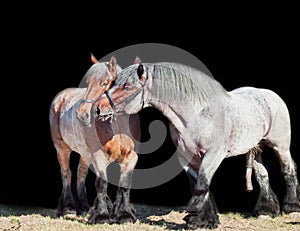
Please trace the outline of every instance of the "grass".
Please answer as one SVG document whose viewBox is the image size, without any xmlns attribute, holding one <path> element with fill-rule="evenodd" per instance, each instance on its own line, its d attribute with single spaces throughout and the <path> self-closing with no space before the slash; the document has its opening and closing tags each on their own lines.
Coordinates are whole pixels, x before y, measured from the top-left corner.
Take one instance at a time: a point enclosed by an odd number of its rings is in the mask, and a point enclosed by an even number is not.
<svg viewBox="0 0 300 231">
<path fill-rule="evenodd" d="M 0 204 L 0 230 L 15 230 L 30 231 L 34 230 L 45 231 L 55 231 L 59 230 L 74 231 L 94 231 L 98 230 L 109 231 L 120 231 L 124 230 L 139 231 L 146 230 L 151 231 L 174 230 L 180 231 L 186 228 L 183 218 L 186 214 L 181 208 L 177 207 L 172 208 L 170 207 L 153 206 L 137 204 L 134 205 L 136 209 L 138 219 L 136 223 L 132 224 L 129 223 L 120 225 L 116 224 L 99 224 L 93 225 L 87 224 L 85 217 L 74 217 L 58 218 L 55 216 L 56 210 L 44 208 L 23 206 Z M 219 213 L 220 221 L 220 226 L 213 231 L 240 231 L 244 230 L 251 231 L 300 231 L 300 215 L 295 213 L 291 215 L 281 215 L 275 218 L 266 217 L 262 218 L 255 218 L 242 213 L 229 213 Z"/>
</svg>

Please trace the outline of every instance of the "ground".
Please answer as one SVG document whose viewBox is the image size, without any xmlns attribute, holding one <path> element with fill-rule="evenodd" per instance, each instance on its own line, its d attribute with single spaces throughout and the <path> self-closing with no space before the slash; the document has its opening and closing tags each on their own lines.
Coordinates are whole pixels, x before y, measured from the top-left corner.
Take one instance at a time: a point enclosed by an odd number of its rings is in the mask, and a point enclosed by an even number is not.
<svg viewBox="0 0 300 231">
<path fill-rule="evenodd" d="M 89 225 L 83 217 L 77 217 L 59 218 L 55 217 L 55 210 L 51 209 L 34 207 L 9 205 L 5 204 L 0 204 L 0 231 L 16 230 L 29 231 L 35 230 L 44 231 L 54 231 L 58 230 L 75 231 L 94 231 L 99 230 L 110 231 L 125 230 L 138 231 L 147 230 L 151 231 L 170 230 L 185 230 L 185 222 L 182 220 L 186 213 L 179 207 L 167 207 L 143 205 L 139 204 L 133 204 L 137 212 L 138 221 L 134 224 L 124 224 L 120 225 L 116 224 L 112 225 L 107 224 Z M 246 214 L 236 213 L 220 213 L 220 226 L 212 231 L 240 231 L 244 230 L 251 231 L 265 231 L 269 230 L 276 231 L 300 231 L 300 218 L 299 214 L 283 215 L 273 218 L 266 217 L 257 219 Z"/>
</svg>

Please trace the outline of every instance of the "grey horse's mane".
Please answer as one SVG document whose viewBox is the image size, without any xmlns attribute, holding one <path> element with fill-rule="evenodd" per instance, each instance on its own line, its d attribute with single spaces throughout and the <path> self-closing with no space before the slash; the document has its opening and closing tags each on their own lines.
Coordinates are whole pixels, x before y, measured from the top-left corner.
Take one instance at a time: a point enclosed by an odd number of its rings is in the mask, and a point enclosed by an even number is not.
<svg viewBox="0 0 300 231">
<path fill-rule="evenodd" d="M 213 97 L 222 97 L 224 98 L 228 96 L 228 92 L 224 89 L 222 85 L 212 77 L 199 70 L 192 67 L 177 63 L 160 62 L 162 63 L 147 63 L 143 64 L 145 70 L 152 74 L 152 89 L 157 89 L 151 93 L 157 98 L 170 100 L 175 101 L 186 101 L 187 98 L 193 102 L 206 102 Z M 138 81 L 138 78 L 136 72 L 136 68 L 125 68 L 121 73 L 121 75 L 118 79 L 118 84 L 119 86 L 123 84 L 128 81 L 132 83 Z"/>
</svg>

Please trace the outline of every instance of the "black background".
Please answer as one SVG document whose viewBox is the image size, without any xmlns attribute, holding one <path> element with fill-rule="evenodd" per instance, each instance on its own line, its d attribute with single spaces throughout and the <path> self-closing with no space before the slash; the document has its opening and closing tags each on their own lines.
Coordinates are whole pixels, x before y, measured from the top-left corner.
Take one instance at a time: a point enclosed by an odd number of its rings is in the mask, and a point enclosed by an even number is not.
<svg viewBox="0 0 300 231">
<path fill-rule="evenodd" d="M 262 4 L 198 6 L 183 5 L 178 12 L 168 7 L 154 7 L 145 12 L 145 7 L 139 6 L 131 12 L 116 13 L 113 6 L 103 6 L 91 12 L 92 6 L 79 9 L 42 7 L 30 16 L 28 12 L 16 21 L 5 28 L 3 35 L 2 50 L 3 59 L 2 68 L 3 73 L 2 98 L 2 148 L 0 173 L 0 203 L 23 204 L 55 208 L 61 189 L 60 171 L 55 151 L 50 138 L 48 115 L 51 101 L 58 92 L 68 87 L 77 87 L 85 73 L 91 65 L 88 52 L 93 52 L 99 59 L 115 50 L 131 45 L 150 42 L 168 44 L 183 49 L 192 54 L 202 61 L 218 81 L 228 90 L 243 86 L 251 86 L 269 88 L 278 93 L 286 102 L 290 111 L 292 130 L 291 152 L 294 159 L 300 165 L 299 147 L 297 143 L 299 139 L 299 119 L 297 80 L 299 73 L 299 13 L 299 4 L 282 5 Z M 224 160 L 214 176 L 211 188 L 217 202 L 219 210 L 251 211 L 258 196 L 258 187 L 254 181 L 255 190 L 251 193 L 245 192 L 245 155 Z M 166 205 L 184 205 L 190 197 L 189 185 L 183 172 L 171 181 L 159 187 L 146 190 L 132 190 L 131 194 L 132 202 Z M 267 149 L 265 155 L 272 187 L 282 202 L 284 187 L 278 162 L 273 153 Z M 153 161 L 139 159 L 138 166 L 154 165 L 167 159 L 173 144 L 168 139 L 157 153 L 151 154 Z M 147 124 L 155 119 L 166 120 L 162 115 L 153 109 L 148 109 L 140 113 L 144 131 L 144 139 L 147 140 Z M 91 171 L 87 180 L 87 190 L 90 201 L 94 200 L 94 176 Z M 75 172 L 78 156 L 74 154 L 72 158 L 72 167 Z M 115 188 L 111 185 L 109 193 L 113 197 Z"/>
</svg>

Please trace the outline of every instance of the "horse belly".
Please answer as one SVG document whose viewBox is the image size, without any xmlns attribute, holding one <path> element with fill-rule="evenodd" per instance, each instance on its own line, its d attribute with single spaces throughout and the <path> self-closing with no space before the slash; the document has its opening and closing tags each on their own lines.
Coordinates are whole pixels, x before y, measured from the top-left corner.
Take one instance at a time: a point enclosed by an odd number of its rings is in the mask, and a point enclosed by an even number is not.
<svg viewBox="0 0 300 231">
<path fill-rule="evenodd" d="M 255 132 L 251 134 L 247 134 L 247 131 L 244 135 L 243 132 L 233 131 L 233 133 L 230 137 L 230 141 L 229 142 L 230 144 L 228 150 L 228 157 L 242 154 L 246 153 L 260 142 L 263 138 L 263 133 L 259 132 Z"/>
</svg>

